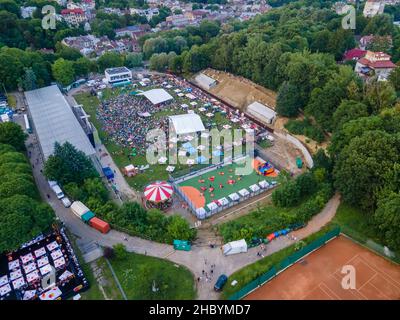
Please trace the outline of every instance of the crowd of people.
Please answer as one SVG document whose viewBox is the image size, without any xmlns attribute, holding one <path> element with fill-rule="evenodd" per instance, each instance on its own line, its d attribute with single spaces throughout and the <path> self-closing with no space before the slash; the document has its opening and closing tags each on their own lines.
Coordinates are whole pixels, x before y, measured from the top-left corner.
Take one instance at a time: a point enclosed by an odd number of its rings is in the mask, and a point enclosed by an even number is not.
<svg viewBox="0 0 400 320">
<path fill-rule="evenodd" d="M 154 105 L 143 96 L 131 93 L 127 89 L 124 93 L 101 102 L 97 110 L 97 118 L 101 121 L 103 129 L 114 143 L 124 147 L 130 147 L 135 149 L 135 154 L 141 155 L 145 154 L 149 142 L 146 142 L 146 136 L 149 130 L 156 129 L 162 129 L 168 137 L 168 128 L 169 124 L 167 116 L 155 116 L 155 114 L 167 110 L 166 114 L 180 114 L 188 112 L 179 101 L 184 99 L 177 96 L 175 100 L 170 101 L 156 105 Z M 226 106 L 222 104 L 203 91 L 191 85 L 186 80 L 176 77 L 168 75 L 151 76 L 148 86 L 155 87 L 163 87 L 170 90 L 184 94 L 189 93 L 196 97 L 195 99 L 199 106 L 218 104 L 219 109 L 226 112 L 226 118 L 229 119 L 237 118 L 240 124 L 248 123 L 253 124 L 243 114 L 239 114 L 239 111 L 234 112 Z M 145 90 L 148 88 L 140 88 Z"/>
</svg>

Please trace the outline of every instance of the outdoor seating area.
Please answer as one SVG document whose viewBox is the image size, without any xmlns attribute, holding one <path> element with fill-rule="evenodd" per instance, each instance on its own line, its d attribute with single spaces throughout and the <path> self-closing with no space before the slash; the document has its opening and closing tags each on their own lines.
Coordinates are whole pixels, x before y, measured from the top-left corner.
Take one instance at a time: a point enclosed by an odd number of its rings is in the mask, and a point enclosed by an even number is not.
<svg viewBox="0 0 400 320">
<path fill-rule="evenodd" d="M 48 300 L 65 299 L 79 292 L 88 288 L 88 283 L 81 269 L 77 258 L 63 228 L 59 229 L 56 228 L 48 234 L 39 236 L 28 243 L 24 244 L 21 248 L 13 252 L 7 253 L 0 256 L 0 300 Z M 55 284 L 43 288 L 44 282 L 47 286 L 48 281 L 42 281 L 45 277 L 50 275 L 54 272 Z"/>
</svg>

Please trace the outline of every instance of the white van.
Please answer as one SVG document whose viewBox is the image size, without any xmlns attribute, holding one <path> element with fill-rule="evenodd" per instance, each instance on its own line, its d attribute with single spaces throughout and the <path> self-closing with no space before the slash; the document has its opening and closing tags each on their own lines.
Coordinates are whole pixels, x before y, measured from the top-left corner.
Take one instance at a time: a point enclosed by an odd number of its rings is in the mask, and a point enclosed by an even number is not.
<svg viewBox="0 0 400 320">
<path fill-rule="evenodd" d="M 69 208 L 71 206 L 71 202 L 68 197 L 63 197 L 61 200 L 61 201 L 63 204 L 65 208 Z"/>
<path fill-rule="evenodd" d="M 59 186 L 58 185 L 54 185 L 53 187 L 52 185 L 52 189 L 55 193 L 58 199 L 60 199 L 64 198 L 64 196 L 63 192 Z"/>
</svg>

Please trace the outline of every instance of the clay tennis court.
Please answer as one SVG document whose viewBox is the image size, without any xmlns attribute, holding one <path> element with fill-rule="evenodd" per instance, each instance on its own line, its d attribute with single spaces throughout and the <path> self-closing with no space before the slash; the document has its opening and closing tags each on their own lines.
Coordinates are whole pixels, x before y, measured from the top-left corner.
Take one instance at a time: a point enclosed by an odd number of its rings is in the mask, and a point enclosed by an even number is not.
<svg viewBox="0 0 400 320">
<path fill-rule="evenodd" d="M 267 300 L 271 299 L 284 300 L 370 300 L 375 299 L 396 300 L 400 299 L 400 266 L 389 261 L 343 236 L 339 236 L 281 273 L 272 280 L 245 297 L 245 300 Z M 345 264 L 354 266 L 356 273 L 356 289 L 343 290 L 341 283 L 343 276 L 340 271 Z"/>
</svg>

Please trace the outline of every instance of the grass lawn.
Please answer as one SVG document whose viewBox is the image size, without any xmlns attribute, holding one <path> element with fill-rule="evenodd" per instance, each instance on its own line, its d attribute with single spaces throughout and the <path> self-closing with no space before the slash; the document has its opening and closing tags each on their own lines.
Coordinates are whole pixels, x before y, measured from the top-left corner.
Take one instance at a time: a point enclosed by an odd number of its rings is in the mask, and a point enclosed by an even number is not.
<svg viewBox="0 0 400 320">
<path fill-rule="evenodd" d="M 381 244 L 382 242 L 375 229 L 371 221 L 371 213 L 364 212 L 360 210 L 342 202 L 340 205 L 334 218 L 332 221 L 341 227 L 341 231 L 355 240 L 375 251 L 383 255 L 384 255 L 383 247 Z M 395 252 L 396 256 L 391 259 L 400 264 L 400 252 Z"/>
<path fill-rule="evenodd" d="M 16 97 L 12 94 L 8 94 L 7 97 L 9 106 L 13 109 L 17 108 L 16 107 Z"/>
<path fill-rule="evenodd" d="M 294 244 L 281 250 L 239 270 L 234 273 L 229 277 L 227 282 L 222 292 L 221 299 L 226 299 L 246 285 L 268 271 L 271 267 L 276 266 L 287 257 L 295 252 L 295 246 Z M 327 226 L 326 226 L 319 231 L 307 237 L 303 240 L 306 245 L 312 242 L 325 234 L 337 226 L 332 224 Z M 232 280 L 236 280 L 238 283 L 234 286 L 231 285 Z"/>
<path fill-rule="evenodd" d="M 146 300 L 144 299 L 154 300 L 158 299 L 163 300 L 184 300 L 195 299 L 196 293 L 193 273 L 184 267 L 176 265 L 166 260 L 133 253 L 127 253 L 126 257 L 122 258 L 114 258 L 110 260 L 112 266 L 123 289 L 128 298 L 132 300 Z M 155 281 L 155 286 L 159 289 L 156 293 L 152 291 L 153 281 Z"/>
<path fill-rule="evenodd" d="M 97 96 L 93 96 L 89 93 L 81 93 L 74 96 L 78 104 L 82 104 L 85 110 L 90 116 L 90 120 L 96 128 L 100 139 L 112 156 L 117 166 L 122 168 L 130 164 L 137 166 L 148 164 L 145 155 L 137 155 L 129 159 L 128 157 L 131 152 L 130 148 L 123 147 L 113 142 L 102 129 L 102 123 L 96 118 L 96 110 L 100 102 Z M 166 180 L 168 177 L 168 172 L 165 170 L 168 165 L 151 165 L 149 169 L 142 173 L 126 179 L 129 185 L 136 190 L 141 190 L 149 183 L 156 180 Z M 233 130 L 240 127 L 236 124 L 232 124 L 225 116 L 220 113 L 215 113 L 214 117 L 208 118 L 204 115 L 208 112 L 199 113 L 204 124 L 214 125 L 220 129 L 226 124 L 230 124 Z M 117 88 L 115 89 L 107 89 L 103 90 L 103 99 L 107 100 L 120 94 L 126 93 L 137 89 L 127 89 Z M 176 93 L 172 90 L 168 90 L 170 94 L 174 97 L 176 105 L 186 104 L 190 106 L 190 109 L 194 109 L 190 105 L 190 100 L 186 97 L 178 97 Z M 153 115 L 154 117 L 159 118 L 180 113 L 175 110 L 166 108 L 166 109 Z M 175 173 L 188 169 L 187 164 L 176 164 Z M 157 87 L 148 86 L 144 88 L 139 88 L 146 91 Z M 200 107 L 201 103 L 197 101 L 199 105 L 195 107 Z"/>
<path fill-rule="evenodd" d="M 89 289 L 84 292 L 80 293 L 82 300 L 104 300 L 104 296 L 100 290 L 91 268 L 89 264 L 85 262 L 75 240 L 75 238 L 67 229 L 67 234 L 75 253 L 77 257 L 84 274 L 89 283 Z"/>
</svg>

